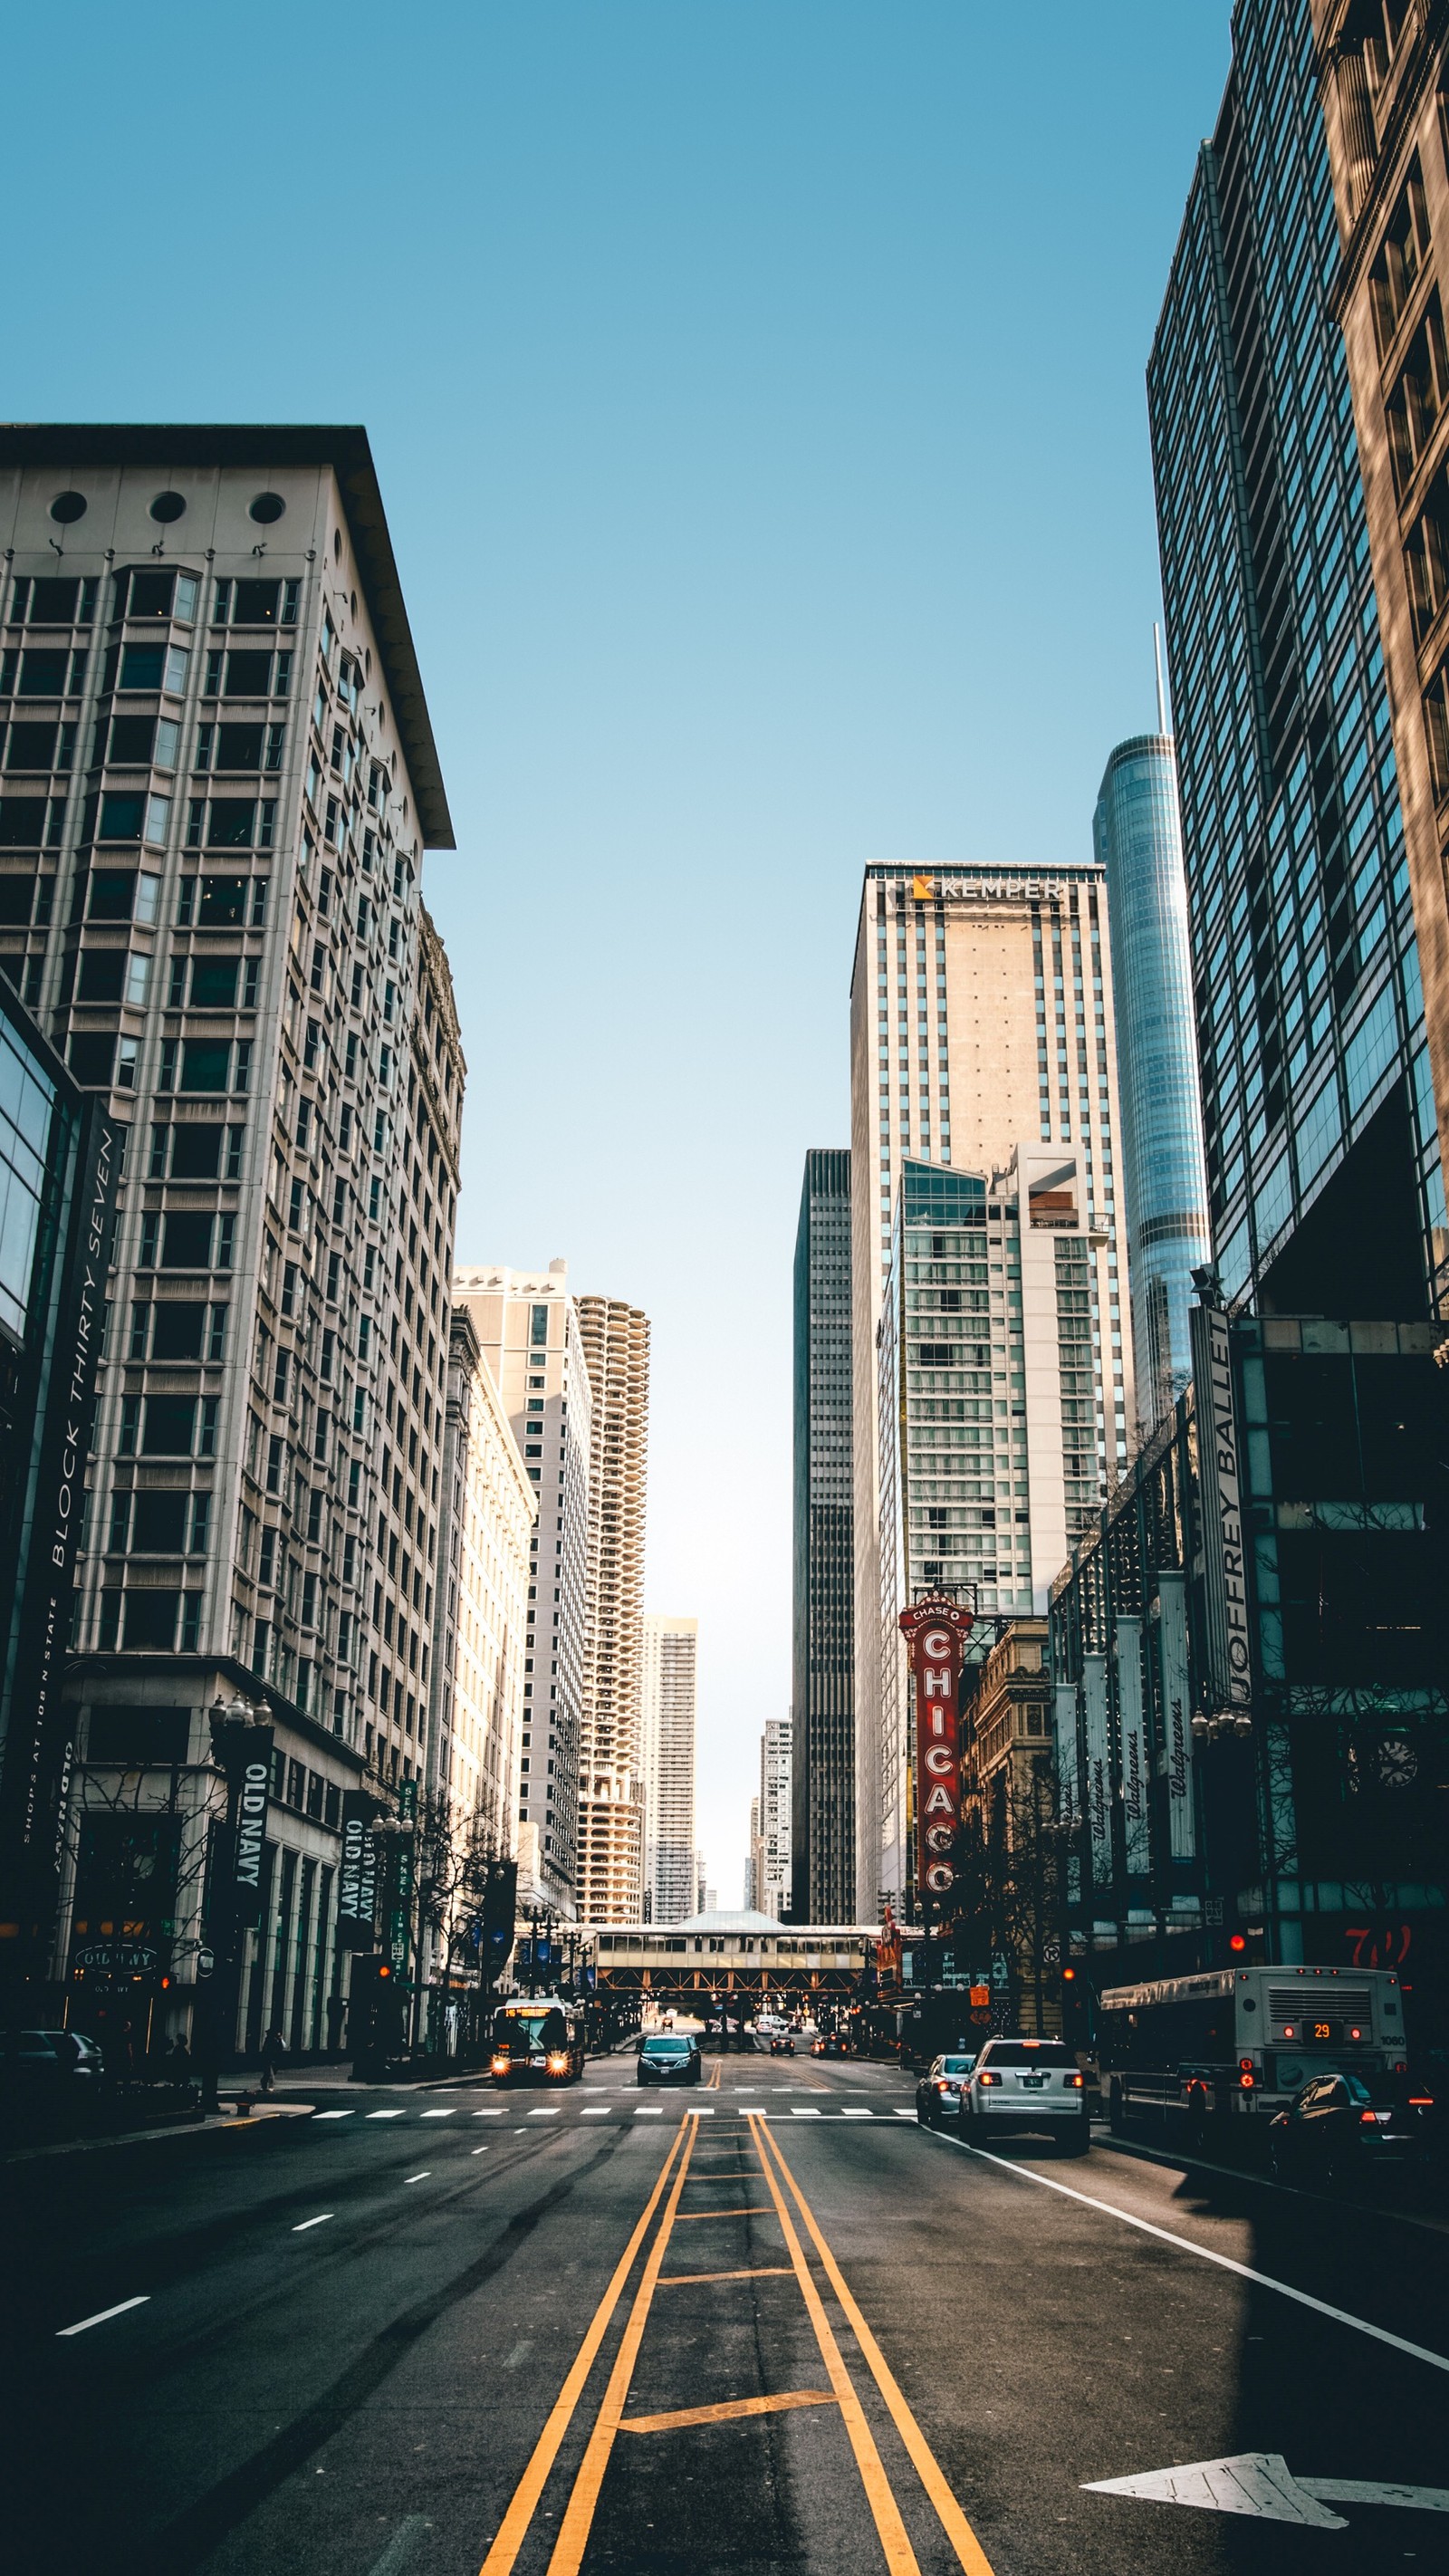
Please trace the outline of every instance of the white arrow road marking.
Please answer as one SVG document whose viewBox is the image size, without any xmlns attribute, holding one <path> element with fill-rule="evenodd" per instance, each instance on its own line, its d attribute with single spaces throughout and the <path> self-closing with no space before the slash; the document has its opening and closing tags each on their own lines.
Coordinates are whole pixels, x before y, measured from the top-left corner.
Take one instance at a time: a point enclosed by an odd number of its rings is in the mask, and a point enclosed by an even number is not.
<svg viewBox="0 0 1449 2576">
<path fill-rule="evenodd" d="M 1371 2482 L 1312 2477 L 1298 2479 L 1298 2484 L 1320 2500 L 1337 2503 L 1368 2502 L 1406 2507 L 1423 2511 L 1449 2513 L 1449 2489 L 1420 2487 L 1387 2482 Z"/>
<path fill-rule="evenodd" d="M 1087 2491 L 1109 2493 L 1334 2530 L 1348 2527 L 1342 2518 L 1327 2511 L 1293 2477 L 1280 2454 L 1251 2453 L 1113 2480 L 1084 2483 Z"/>
<path fill-rule="evenodd" d="M 1345 2519 L 1324 2509 L 1328 2503 L 1370 2503 L 1449 2513 L 1449 2490 L 1380 2482 L 1293 2475 L 1282 2455 L 1254 2452 L 1116 2479 L 1085 2483 L 1085 2490 L 1245 2515 L 1323 2529 L 1348 2529 Z"/>
<path fill-rule="evenodd" d="M 1111 2203 L 1075 2189 L 1020 2163 L 947 2137 L 941 2141 L 1024 2180 L 1048 2188 L 1260 2286 L 1440 2370 L 1449 2373 L 1449 2357 L 1408 2340 L 1206 2246 L 1158 2226 Z"/>
</svg>

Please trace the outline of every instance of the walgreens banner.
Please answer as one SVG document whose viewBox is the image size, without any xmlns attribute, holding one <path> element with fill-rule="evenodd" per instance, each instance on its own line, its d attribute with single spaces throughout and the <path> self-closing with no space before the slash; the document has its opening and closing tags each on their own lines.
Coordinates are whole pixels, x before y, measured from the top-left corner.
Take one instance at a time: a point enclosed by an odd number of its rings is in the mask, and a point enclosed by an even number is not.
<svg viewBox="0 0 1449 2576">
<path fill-rule="evenodd" d="M 953 1858 L 960 1822 L 959 1686 L 966 1643 L 974 1623 L 972 1614 L 942 1595 L 927 1595 L 901 1614 L 899 1622 L 907 1647 L 915 1694 L 917 1875 L 919 1891 L 938 1900 L 948 1897 L 956 1880 Z"/>
</svg>

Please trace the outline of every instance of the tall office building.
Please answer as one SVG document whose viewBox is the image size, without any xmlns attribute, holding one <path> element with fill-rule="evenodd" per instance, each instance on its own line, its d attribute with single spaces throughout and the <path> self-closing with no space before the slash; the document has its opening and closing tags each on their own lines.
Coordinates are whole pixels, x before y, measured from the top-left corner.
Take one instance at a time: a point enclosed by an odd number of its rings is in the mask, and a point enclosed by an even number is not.
<svg viewBox="0 0 1449 2576">
<path fill-rule="evenodd" d="M 792 1725 L 788 1719 L 767 1720 L 761 1742 L 761 1763 L 758 1808 L 760 1848 L 754 1905 L 777 1920 L 787 1919 L 791 1906 Z"/>
<path fill-rule="evenodd" d="M 1102 1294 L 1104 1239 L 1085 1192 L 1084 1151 L 1041 1143 L 1020 1145 L 1004 1166 L 988 1176 L 907 1161 L 898 1193 L 892 1263 L 879 1333 L 880 1500 L 878 1617 L 881 1830 L 876 1880 L 900 1919 L 916 1916 L 916 1798 L 908 1681 L 897 1620 L 921 1588 L 968 1589 L 980 1611 L 1042 1615 L 1070 1548 L 1097 1523 L 1104 1485 L 1097 1426 L 1115 1319 Z"/>
<path fill-rule="evenodd" d="M 580 1734 L 580 1911 L 592 1924 L 633 1923 L 641 1920 L 644 1882 L 645 1794 L 640 1752 L 650 1333 L 647 1316 L 620 1300 L 588 1295 L 577 1301 L 581 1339 L 592 1387 L 587 1618 Z"/>
<path fill-rule="evenodd" d="M 89 1448 L 96 1368 L 105 1316 L 104 1279 L 120 1142 L 100 1102 L 80 1091 L 6 980 L 0 980 L 0 1892 L 0 2007 L 7 2025 L 57 2017 L 54 1999 L 44 1993 L 53 1966 L 73 1745 L 73 1715 L 62 1702 L 63 1643 L 71 1626 L 74 1566 L 84 1502 L 76 1467 Z"/>
<path fill-rule="evenodd" d="M 851 1363 L 850 1152 L 813 1149 L 807 1153 L 795 1249 L 793 1370 L 792 1907 L 799 1920 L 816 1923 L 848 1923 L 854 1916 L 854 1570 Z"/>
<path fill-rule="evenodd" d="M 1191 1374 L 1187 1313 L 1192 1270 L 1212 1259 L 1202 1139 L 1200 1090 L 1193 1033 L 1191 968 L 1173 742 L 1165 729 L 1121 743 L 1109 756 L 1094 815 L 1094 846 L 1106 874 L 1117 1032 L 1123 1198 L 1129 1265 L 1137 1409 L 1145 1432 L 1167 1413 Z"/>
<path fill-rule="evenodd" d="M 851 1006 L 852 1407 L 854 1476 L 857 1916 L 873 1920 L 883 1895 L 899 1893 L 905 1795 L 905 1743 L 883 1738 L 882 1670 L 901 1657 L 881 1564 L 882 1460 L 891 1425 L 880 1417 L 880 1333 L 890 1276 L 901 1178 L 906 1161 L 968 1171 L 995 1183 L 1022 1149 L 1061 1148 L 1030 1176 L 1039 1187 L 1058 1164 L 1085 1244 L 1090 1349 L 1072 1373 L 1071 1401 L 1088 1407 L 1073 1454 L 1087 1462 L 1081 1485 L 1096 1498 L 1126 1455 L 1133 1399 L 1130 1333 L 1120 1311 L 1127 1256 L 1115 1164 L 1115 1035 L 1104 870 L 1085 862 L 1042 871 L 1008 863 L 931 875 L 884 864 L 866 870 L 853 974 Z M 1008 1270 L 1004 1238 L 990 1253 L 984 1310 L 960 1286 L 931 1293 L 963 1300 L 939 1312 L 981 1317 L 966 1378 L 957 1354 L 924 1364 L 942 1422 L 965 1419 L 965 1405 L 990 1402 L 1002 1435 L 993 1471 L 999 1508 L 1034 1509 L 1020 1444 L 1026 1428 L 1021 1289 Z M 1030 1590 L 1034 1607 L 1057 1570 L 1034 1530 L 1028 1577 L 1019 1583 L 1014 1547 L 1008 1597 Z M 900 1495 L 911 1531 L 940 1533 L 924 1516 L 955 1499 Z M 1052 1526 L 1073 1537 L 1075 1511 L 1054 1490 Z M 995 1585 L 983 1591 L 983 1606 L 997 1606 Z"/>
<path fill-rule="evenodd" d="M 101 1924 L 131 1919 L 152 2037 L 189 2016 L 220 1779 L 208 1765 L 208 1712 L 241 1698 L 259 1706 L 273 1733 L 258 1925 L 221 1969 L 223 2034 L 252 2046 L 270 2020 L 306 2051 L 336 2027 L 342 1972 L 335 1941 L 342 1794 L 417 1780 L 426 1762 L 451 1257 L 463 1075 L 446 959 L 421 903 L 422 853 L 453 835 L 368 441 L 355 428 L 95 427 L 0 430 L 0 511 L 6 550 L 0 716 L 8 729 L 0 843 L 6 969 L 125 1138 L 68 1691 L 80 1722 L 79 1829 L 69 1863 L 62 1957 L 84 2011 L 117 1967 Z"/>
<path fill-rule="evenodd" d="M 1424 1001 L 1428 1064 L 1411 1060 L 1409 1086 L 1428 1199 L 1429 1257 L 1436 1310 L 1445 1291 L 1442 1191 L 1433 1167 L 1431 1088 L 1439 1109 L 1441 1170 L 1445 1121 L 1449 1118 L 1449 904 L 1446 900 L 1446 853 L 1449 849 L 1449 557 L 1449 349 L 1444 332 L 1438 250 L 1449 240 L 1449 173 L 1444 148 L 1443 102 L 1449 89 L 1449 33 L 1440 14 L 1420 7 L 1347 8 L 1342 0 L 1313 0 L 1342 253 L 1333 298 L 1343 329 L 1363 476 L 1364 508 L 1390 695 L 1407 859 Z"/>
<path fill-rule="evenodd" d="M 458 1306 L 451 1322 L 442 1475 L 443 1497 L 426 1779 L 430 1792 L 448 1802 L 458 1842 L 488 1856 L 509 1857 L 515 1848 L 531 1547 L 539 1503 L 467 1307 Z"/>
<path fill-rule="evenodd" d="M 593 1399 L 575 1303 L 568 1292 L 566 1261 L 559 1259 L 537 1273 L 503 1267 L 458 1269 L 454 1278 L 454 1302 L 468 1311 L 538 1500 L 538 1517 L 531 1537 L 518 1794 L 519 1903 L 547 1904 L 571 1919 L 577 1911 L 580 1729 L 587 1627 L 590 1451 Z"/>
<path fill-rule="evenodd" d="M 1393 379 L 1409 406 L 1397 465 L 1360 448 L 1342 327 L 1339 237 L 1308 0 L 1239 0 L 1230 73 L 1213 138 L 1202 146 L 1150 360 L 1148 390 L 1175 721 L 1213 1239 L 1225 1293 L 1271 1312 L 1408 1318 L 1424 1314 L 1443 1252 L 1444 1198 L 1415 909 L 1421 899 L 1440 991 L 1444 898 L 1422 729 L 1403 567 L 1389 560 L 1394 482 L 1429 434 L 1430 415 L 1406 376 Z M 1399 739 L 1385 664 L 1364 475 L 1377 496 L 1378 555 L 1400 601 Z M 1353 304 L 1360 373 L 1371 358 L 1365 309 Z M 1386 294 L 1401 291 L 1407 234 L 1384 272 Z"/>
<path fill-rule="evenodd" d="M 695 1809 L 696 1805 L 696 1710 L 698 1621 L 664 1614 L 645 1614 L 642 1635 L 641 1760 L 645 1791 L 645 1890 L 650 1919 L 658 1924 L 681 1921 L 696 1909 Z"/>
</svg>

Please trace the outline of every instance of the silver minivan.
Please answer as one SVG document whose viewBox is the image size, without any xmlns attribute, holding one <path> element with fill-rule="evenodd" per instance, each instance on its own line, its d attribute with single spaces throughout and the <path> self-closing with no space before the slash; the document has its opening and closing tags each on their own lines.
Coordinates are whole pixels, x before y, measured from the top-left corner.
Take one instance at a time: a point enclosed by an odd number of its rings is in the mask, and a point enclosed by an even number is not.
<svg viewBox="0 0 1449 2576">
<path fill-rule="evenodd" d="M 1085 2153 L 1091 2141 L 1084 2079 L 1073 2053 L 1059 2040 L 999 2036 L 986 2041 L 959 2095 L 961 2134 L 968 2143 L 985 2145 L 989 2139 L 1033 2131 L 1058 2138 L 1067 2154 Z"/>
</svg>

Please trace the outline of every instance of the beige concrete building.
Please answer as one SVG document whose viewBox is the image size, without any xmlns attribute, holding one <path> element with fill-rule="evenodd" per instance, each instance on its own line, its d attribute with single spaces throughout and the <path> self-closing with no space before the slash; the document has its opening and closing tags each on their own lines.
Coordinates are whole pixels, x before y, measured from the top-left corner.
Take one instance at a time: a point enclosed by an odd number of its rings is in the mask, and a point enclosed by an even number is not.
<svg viewBox="0 0 1449 2576">
<path fill-rule="evenodd" d="M 586 1638 L 582 1689 L 579 1775 L 580 1910 L 590 1924 L 636 1921 L 643 1909 L 646 1793 L 641 1757 L 641 1712 L 650 1327 L 642 1312 L 617 1299 L 586 1295 L 577 1301 L 580 1335 L 592 1388 Z"/>
<path fill-rule="evenodd" d="M 575 1302 L 568 1293 L 566 1261 L 554 1260 L 544 1272 L 501 1267 L 459 1269 L 454 1278 L 454 1300 L 468 1311 L 539 1505 L 530 1550 L 517 1806 L 520 1903 L 548 1904 L 570 1918 L 577 1912 L 580 1726 L 588 1616 L 590 1463 L 593 1398 Z"/>
<path fill-rule="evenodd" d="M 1012 2026 L 1034 2036 L 1061 2034 L 1060 1929 L 1064 1912 L 1054 1756 L 1049 1621 L 1042 1616 L 1014 1619 L 977 1669 L 974 1694 L 962 1705 L 962 1802 L 965 1875 L 978 1923 L 988 1934 L 988 1945 L 1009 1967 Z"/>
<path fill-rule="evenodd" d="M 438 1588 L 427 1786 L 449 1802 L 455 1833 L 492 1857 L 515 1851 L 518 1766 L 522 1745 L 530 1556 L 539 1503 L 467 1307 L 458 1307 L 452 1321 L 445 1416 L 443 1558 Z"/>
<path fill-rule="evenodd" d="M 1423 0 L 1311 0 L 1341 246 L 1334 300 L 1344 334 L 1384 659 L 1393 711 L 1392 732 L 1442 1166 L 1449 1169 L 1449 550 L 1449 345 L 1442 309 L 1441 253 L 1449 246 L 1449 162 L 1446 158 L 1445 98 L 1449 88 L 1449 25 Z M 1446 1294 L 1446 1240 L 1441 1221 L 1432 1243 L 1431 1295 L 1438 1306 Z"/>
<path fill-rule="evenodd" d="M 336 2043 L 347 1985 L 336 1936 L 342 1798 L 360 1787 L 385 1801 L 426 1769 L 451 1264 L 464 1070 L 446 960 L 421 901 L 423 849 L 453 846 L 451 823 L 373 462 L 360 429 L 88 426 L 0 430 L 6 764 L 0 834 L 0 965 L 126 1138 L 67 1689 L 76 1725 L 76 1797 L 88 1820 L 70 1859 L 55 1963 L 81 2021 L 114 1965 L 98 1926 L 155 1834 L 134 1936 L 152 2042 L 188 2022 L 195 1994 L 207 1836 L 226 1799 L 208 1716 L 249 1702 L 274 1731 L 259 1923 L 217 1970 L 221 2046 L 254 2049 L 273 2020 L 304 2054 Z"/>
<path fill-rule="evenodd" d="M 1048 1586 L 1125 1455 L 1133 1394 L 1124 1223 L 1115 1180 L 1116 1066 L 1104 870 L 1086 863 L 1048 871 L 980 865 L 932 875 L 887 865 L 866 872 L 852 987 L 852 1343 L 856 1558 L 857 1888 L 859 1912 L 872 1918 L 884 1897 L 909 1905 L 912 1845 L 906 1676 L 896 1617 L 923 1581 L 975 1586 L 982 1610 L 1045 1609 Z M 972 1175 L 973 1188 L 934 1194 L 934 1180 Z"/>
<path fill-rule="evenodd" d="M 641 1763 L 645 1794 L 645 1885 L 652 1922 L 673 1924 L 697 1909 L 695 1849 L 696 1766 L 696 1709 L 698 1622 L 693 1618 L 645 1613 L 642 1626 Z"/>
</svg>

